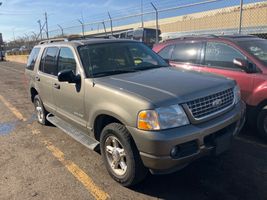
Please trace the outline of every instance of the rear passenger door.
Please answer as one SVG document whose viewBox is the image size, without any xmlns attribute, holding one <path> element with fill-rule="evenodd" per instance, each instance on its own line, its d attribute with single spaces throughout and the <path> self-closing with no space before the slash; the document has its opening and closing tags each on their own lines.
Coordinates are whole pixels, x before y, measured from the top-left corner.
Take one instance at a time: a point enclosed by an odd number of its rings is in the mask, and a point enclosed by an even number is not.
<svg viewBox="0 0 267 200">
<path fill-rule="evenodd" d="M 85 79 L 81 78 L 81 82 L 80 84 L 64 82 L 59 82 L 58 79 L 52 81 L 53 89 L 53 95 L 55 99 L 56 107 L 56 111 L 57 115 L 64 119 L 68 121 L 75 121 L 75 125 L 76 124 L 80 125 L 79 128 L 86 126 L 85 114 L 84 101 L 84 80 Z M 78 60 L 75 56 L 74 50 L 70 47 L 61 47 L 58 56 L 58 72 L 63 70 L 70 69 L 76 74 L 82 74 L 79 67 Z"/>
<path fill-rule="evenodd" d="M 53 96 L 52 83 L 57 80 L 57 57 L 59 50 L 59 48 L 55 47 L 47 47 L 44 51 L 41 60 L 39 68 L 37 73 L 35 77 L 35 80 L 39 94 L 45 107 L 48 111 L 54 113 L 54 112 L 56 108 L 55 103 Z"/>
<path fill-rule="evenodd" d="M 172 51 L 170 59 L 170 63 L 172 66 L 185 68 L 186 69 L 199 70 L 199 65 L 201 61 L 202 52 L 203 44 L 202 42 L 194 41 L 193 42 L 189 41 L 187 42 L 180 42 L 175 45 Z"/>
</svg>

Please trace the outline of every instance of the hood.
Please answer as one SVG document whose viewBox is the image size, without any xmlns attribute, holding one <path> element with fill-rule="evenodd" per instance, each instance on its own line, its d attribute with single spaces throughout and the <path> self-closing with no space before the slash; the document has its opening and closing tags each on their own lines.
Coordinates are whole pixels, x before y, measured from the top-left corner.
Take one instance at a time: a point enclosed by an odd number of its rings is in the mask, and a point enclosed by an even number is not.
<svg viewBox="0 0 267 200">
<path fill-rule="evenodd" d="M 172 105 L 170 104 L 183 103 L 195 99 L 203 97 L 234 87 L 235 83 L 234 81 L 223 77 L 210 74 L 193 71 L 184 70 L 171 67 L 162 67 L 162 68 L 122 74 L 99 78 L 95 79 L 95 84 L 103 84 L 109 87 L 117 88 L 122 91 L 133 93 L 144 98 L 148 100 L 153 104 L 157 106 Z"/>
</svg>

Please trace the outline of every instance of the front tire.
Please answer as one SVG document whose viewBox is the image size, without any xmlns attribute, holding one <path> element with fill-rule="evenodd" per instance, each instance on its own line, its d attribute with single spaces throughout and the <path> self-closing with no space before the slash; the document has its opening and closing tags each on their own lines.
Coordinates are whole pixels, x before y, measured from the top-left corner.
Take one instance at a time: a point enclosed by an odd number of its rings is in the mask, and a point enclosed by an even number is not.
<svg viewBox="0 0 267 200">
<path fill-rule="evenodd" d="M 128 187 L 136 184 L 144 179 L 146 175 L 148 170 L 144 166 L 142 162 L 138 151 L 134 143 L 134 142 L 125 126 L 121 124 L 117 123 L 111 123 L 104 128 L 101 134 L 100 141 L 101 154 L 107 170 L 111 177 L 122 185 Z"/>
<path fill-rule="evenodd" d="M 46 118 L 46 117 L 48 113 L 45 109 L 42 102 L 40 97 L 38 96 L 40 95 L 36 95 L 34 98 L 34 103 L 35 111 L 37 116 L 37 120 L 40 124 L 45 125 L 49 124 L 48 123 L 47 119 Z"/>
<path fill-rule="evenodd" d="M 267 140 L 267 109 L 263 109 L 259 112 L 257 120 L 257 128 L 261 137 L 265 139 L 266 142 Z"/>
</svg>

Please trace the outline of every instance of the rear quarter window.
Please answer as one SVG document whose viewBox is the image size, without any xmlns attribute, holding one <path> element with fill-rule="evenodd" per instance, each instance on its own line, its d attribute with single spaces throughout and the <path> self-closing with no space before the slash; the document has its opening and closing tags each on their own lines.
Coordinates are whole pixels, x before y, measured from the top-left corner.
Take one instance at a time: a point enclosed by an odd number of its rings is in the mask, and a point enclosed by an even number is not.
<svg viewBox="0 0 267 200">
<path fill-rule="evenodd" d="M 33 48 L 29 56 L 28 61 L 26 67 L 26 69 L 31 70 L 33 70 L 38 56 L 40 51 L 40 48 Z"/>
</svg>

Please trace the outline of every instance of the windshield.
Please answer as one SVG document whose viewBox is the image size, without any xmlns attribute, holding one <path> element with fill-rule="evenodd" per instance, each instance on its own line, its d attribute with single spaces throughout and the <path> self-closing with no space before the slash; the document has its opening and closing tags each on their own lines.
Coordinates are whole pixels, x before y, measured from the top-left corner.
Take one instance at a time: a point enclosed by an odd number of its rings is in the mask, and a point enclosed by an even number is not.
<svg viewBox="0 0 267 200">
<path fill-rule="evenodd" d="M 118 42 L 116 43 L 92 44 L 81 46 L 78 49 L 87 77 L 96 77 L 112 75 L 122 73 L 127 73 L 134 72 L 142 70 L 147 70 L 160 67 L 166 67 L 169 65 L 155 53 L 150 49 L 142 43 L 132 42 Z"/>
<path fill-rule="evenodd" d="M 263 40 L 258 40 L 242 41 L 238 42 L 241 47 L 242 47 L 255 56 L 265 64 L 267 65 L 267 40 L 265 40 L 261 39 Z"/>
</svg>

